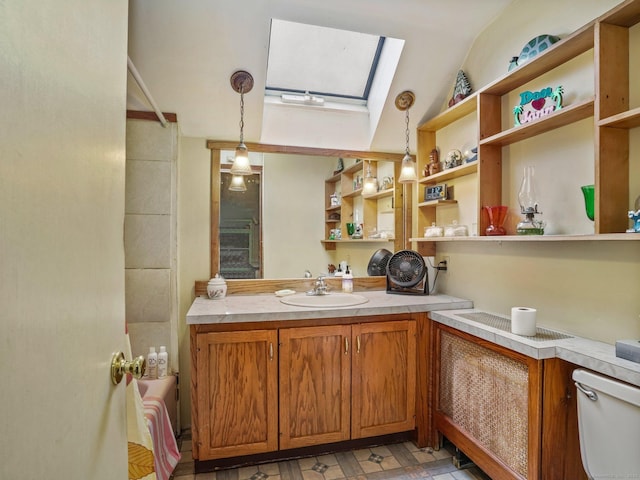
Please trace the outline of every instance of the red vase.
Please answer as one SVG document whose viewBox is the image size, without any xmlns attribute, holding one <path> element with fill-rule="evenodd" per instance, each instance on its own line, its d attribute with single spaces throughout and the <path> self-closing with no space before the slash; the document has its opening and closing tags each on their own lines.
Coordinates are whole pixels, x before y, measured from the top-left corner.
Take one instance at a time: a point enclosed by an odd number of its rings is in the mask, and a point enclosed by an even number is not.
<svg viewBox="0 0 640 480">
<path fill-rule="evenodd" d="M 505 221 L 508 210 L 508 206 L 486 206 L 483 208 L 487 211 L 490 225 L 486 228 L 485 232 L 487 236 L 506 235 L 506 231 L 503 225 Z"/>
</svg>

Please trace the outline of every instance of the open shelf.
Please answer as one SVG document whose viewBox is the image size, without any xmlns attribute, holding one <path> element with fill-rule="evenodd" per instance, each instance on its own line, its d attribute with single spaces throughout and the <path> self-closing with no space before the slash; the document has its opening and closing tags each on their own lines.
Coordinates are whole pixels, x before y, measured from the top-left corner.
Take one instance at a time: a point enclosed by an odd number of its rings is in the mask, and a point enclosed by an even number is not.
<svg viewBox="0 0 640 480">
<path fill-rule="evenodd" d="M 478 93 L 501 96 L 523 85 L 545 73 L 561 65 L 594 47 L 594 20 L 572 34 L 561 40 L 523 65 L 512 70 L 492 83 L 481 89 Z"/>
<path fill-rule="evenodd" d="M 362 171 L 364 163 L 363 161 L 359 161 L 350 166 L 350 167 L 346 168 L 339 173 L 341 174 L 348 174 L 357 172 Z"/>
<path fill-rule="evenodd" d="M 477 172 L 478 164 L 477 160 L 470 163 L 468 163 L 449 169 L 440 172 L 430 176 L 421 178 L 419 181 L 420 184 L 429 184 L 436 183 L 461 177 Z"/>
<path fill-rule="evenodd" d="M 368 200 L 384 198 L 393 196 L 394 192 L 394 188 L 389 188 L 391 189 L 382 190 L 370 195 L 364 195 L 363 193 L 363 198 Z"/>
<path fill-rule="evenodd" d="M 449 242 L 453 241 L 480 242 L 551 242 L 574 241 L 640 241 L 640 234 L 636 233 L 615 233 L 613 234 L 592 234 L 570 235 L 514 235 L 492 236 L 443 237 L 426 237 L 410 238 L 411 242 L 421 243 L 428 242 Z"/>
<path fill-rule="evenodd" d="M 594 112 L 594 98 L 592 97 L 576 104 L 564 107 L 536 121 L 508 129 L 499 133 L 486 138 L 480 141 L 480 145 L 485 145 L 506 146 L 535 136 L 549 131 L 593 116 Z"/>
<path fill-rule="evenodd" d="M 339 172 L 329 178 L 328 178 L 324 181 L 327 183 L 336 183 L 341 180 L 341 173 Z"/>
<path fill-rule="evenodd" d="M 380 239 L 365 239 L 367 238 L 359 239 L 352 239 L 346 238 L 348 239 L 332 240 L 321 240 L 321 243 L 327 245 L 343 244 L 352 243 L 350 244 L 359 243 L 383 243 L 394 242 L 395 240 L 394 238 Z"/>
<path fill-rule="evenodd" d="M 419 203 L 417 207 L 433 207 L 433 208 L 441 206 L 445 206 L 453 205 L 458 203 L 457 200 L 447 200 L 443 199 L 441 200 L 432 200 L 424 202 Z"/>
<path fill-rule="evenodd" d="M 342 198 L 348 198 L 360 196 L 362 192 L 362 188 L 360 188 L 353 191 L 347 193 L 343 193 Z"/>
<path fill-rule="evenodd" d="M 458 103 L 418 127 L 418 130 L 431 131 L 435 131 L 443 128 L 451 124 L 469 114 L 473 112 L 477 109 L 477 94 L 473 93 Z"/>
<path fill-rule="evenodd" d="M 599 121 L 598 126 L 603 127 L 625 128 L 626 129 L 634 128 L 640 126 L 640 108 L 637 108 L 603 119 Z"/>
</svg>

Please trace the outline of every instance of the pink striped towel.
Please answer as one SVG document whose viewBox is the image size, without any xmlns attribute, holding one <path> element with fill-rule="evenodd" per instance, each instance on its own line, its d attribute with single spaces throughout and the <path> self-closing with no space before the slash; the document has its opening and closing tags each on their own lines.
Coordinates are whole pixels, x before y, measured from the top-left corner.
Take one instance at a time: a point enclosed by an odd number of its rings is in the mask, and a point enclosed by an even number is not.
<svg viewBox="0 0 640 480">
<path fill-rule="evenodd" d="M 143 402 L 145 415 L 153 441 L 153 448 L 157 480 L 168 480 L 180 459 L 181 458 L 173 432 L 169 416 L 164 402 L 160 397 L 143 397 Z"/>
</svg>

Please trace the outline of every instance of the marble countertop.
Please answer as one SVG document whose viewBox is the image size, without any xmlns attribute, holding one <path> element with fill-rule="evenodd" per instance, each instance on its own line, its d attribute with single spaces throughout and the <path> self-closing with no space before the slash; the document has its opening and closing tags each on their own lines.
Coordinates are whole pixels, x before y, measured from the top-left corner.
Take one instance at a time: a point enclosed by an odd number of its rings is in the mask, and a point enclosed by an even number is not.
<svg viewBox="0 0 640 480">
<path fill-rule="evenodd" d="M 281 302 L 279 297 L 272 294 L 250 295 L 231 295 L 222 299 L 212 300 L 202 297 L 196 298 L 186 315 L 187 324 L 213 324 L 270 321 L 300 320 L 349 316 L 350 317 L 425 312 L 437 310 L 473 308 L 473 302 L 446 295 L 408 295 L 388 294 L 384 291 L 365 291 L 355 293 L 367 298 L 367 302 L 359 305 L 342 307 L 313 308 L 287 305 Z"/>
<path fill-rule="evenodd" d="M 620 380 L 640 387 L 640 364 L 616 357 L 614 346 L 606 343 L 578 337 L 565 332 L 560 332 L 571 337 L 566 338 L 542 341 L 519 335 L 461 317 L 460 315 L 481 311 L 470 309 L 433 311 L 429 315 L 433 320 L 528 356 L 536 359 L 559 358 L 585 368 Z M 509 320 L 509 316 L 496 316 Z"/>
<path fill-rule="evenodd" d="M 195 299 L 186 316 L 187 324 L 228 324 L 248 322 L 302 320 L 341 317 L 354 317 L 375 315 L 429 312 L 433 320 L 536 359 L 557 358 L 640 387 L 640 364 L 616 357 L 614 345 L 579 337 L 566 333 L 569 338 L 543 340 L 517 335 L 505 330 L 461 317 L 473 313 L 488 313 L 473 309 L 472 301 L 446 295 L 406 295 L 388 294 L 384 291 L 356 292 L 368 299 L 367 303 L 346 307 L 314 308 L 286 305 L 275 294 L 247 295 L 232 295 L 215 301 L 201 296 Z M 490 314 L 508 321 L 510 317 Z"/>
</svg>

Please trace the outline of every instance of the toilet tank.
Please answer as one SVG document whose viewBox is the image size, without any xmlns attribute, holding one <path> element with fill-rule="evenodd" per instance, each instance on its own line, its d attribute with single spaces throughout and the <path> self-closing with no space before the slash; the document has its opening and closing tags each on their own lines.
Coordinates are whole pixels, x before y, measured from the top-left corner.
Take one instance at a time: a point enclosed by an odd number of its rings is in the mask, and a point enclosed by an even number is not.
<svg viewBox="0 0 640 480">
<path fill-rule="evenodd" d="M 590 478 L 640 478 L 640 389 L 585 370 L 578 369 L 573 372 L 573 378 L 576 384 L 580 443 L 582 461 L 586 472 Z"/>
</svg>

